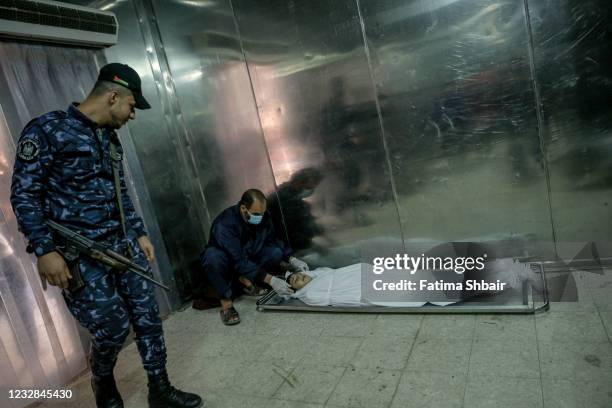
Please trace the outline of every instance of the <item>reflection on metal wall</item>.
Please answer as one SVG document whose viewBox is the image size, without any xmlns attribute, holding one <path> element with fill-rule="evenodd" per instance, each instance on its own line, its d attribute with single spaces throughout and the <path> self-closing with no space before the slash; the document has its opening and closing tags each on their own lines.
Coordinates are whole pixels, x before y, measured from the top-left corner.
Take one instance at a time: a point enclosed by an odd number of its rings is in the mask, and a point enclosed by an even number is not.
<svg viewBox="0 0 612 408">
<path fill-rule="evenodd" d="M 153 1 L 157 16 L 163 16 L 157 22 L 176 89 L 176 98 L 181 107 L 186 126 L 190 135 L 190 148 L 193 155 L 200 186 L 204 192 L 211 218 L 238 201 L 243 191 L 249 188 L 256 188 L 266 191 L 274 190 L 275 185 L 244 60 L 241 51 L 231 7 L 227 0 L 220 0 L 200 2 L 170 1 Z"/>
<path fill-rule="evenodd" d="M 277 1 L 257 2 L 233 0 L 233 5 L 253 86 L 274 175 L 279 184 L 288 180 L 302 169 L 316 169 L 325 176 L 308 202 L 325 238 L 320 244 L 326 247 L 360 246 L 359 242 L 374 238 L 388 238 L 388 242 L 402 243 L 386 152 L 384 148 L 368 64 L 364 50 L 358 11 L 353 0 L 329 2 L 293 2 Z M 280 202 L 286 214 L 292 211 L 282 199 L 288 197 L 284 190 Z M 342 262 L 357 262 L 360 255 L 356 251 L 353 257 Z M 285 223 L 291 228 L 297 223 L 289 218 Z"/>
<path fill-rule="evenodd" d="M 479 239 L 491 234 L 510 236 L 514 233 L 531 234 L 535 239 L 549 241 L 551 234 L 547 189 L 537 130 L 537 119 L 529 63 L 528 38 L 522 1 L 504 2 L 476 0 L 446 1 L 442 2 L 381 0 L 361 2 L 365 28 L 386 137 L 391 153 L 392 166 L 399 196 L 401 221 L 405 237 L 409 239 L 426 236 L 445 241 L 461 239 Z"/>
<path fill-rule="evenodd" d="M 291 3 L 272 1 L 254 3 L 235 0 L 233 4 L 276 179 L 281 183 L 301 168 L 314 167 L 323 171 L 325 178 L 310 201 L 320 221 L 336 244 L 354 244 L 366 237 L 402 238 L 407 242 L 505 239 L 519 236 L 549 242 L 552 231 L 528 53 L 529 46 L 523 3 L 470 0 L 437 2 L 392 0 Z"/>
<path fill-rule="evenodd" d="M 84 50 L 0 42 L 0 370 L 1 388 L 58 388 L 86 368 L 85 356 L 76 325 L 65 305 L 59 290 L 53 286 L 43 293 L 32 255 L 26 254 L 24 238 L 17 230 L 17 224 L 9 202 L 12 167 L 15 151 L 15 144 L 23 127 L 31 118 L 53 109 L 65 109 L 70 101 L 82 99 L 97 76 L 96 59 L 100 54 Z M 4 400 L 8 395 L 4 391 L 0 400 L 1 406 L 19 406 L 20 400 Z"/>
<path fill-rule="evenodd" d="M 612 55 L 612 33 L 610 22 L 612 15 L 612 4 L 604 0 L 529 0 L 529 7 L 533 36 L 536 68 L 543 109 L 543 134 L 547 147 L 551 185 L 551 195 L 557 238 L 560 242 L 587 241 L 610 241 L 612 208 L 610 197 L 612 186 Z"/>
</svg>

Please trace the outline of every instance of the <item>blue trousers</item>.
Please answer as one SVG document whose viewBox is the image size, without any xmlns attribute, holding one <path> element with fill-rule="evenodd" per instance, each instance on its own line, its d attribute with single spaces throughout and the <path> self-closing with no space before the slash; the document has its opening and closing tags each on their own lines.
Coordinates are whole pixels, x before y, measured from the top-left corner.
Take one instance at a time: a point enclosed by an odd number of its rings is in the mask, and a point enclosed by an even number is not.
<svg viewBox="0 0 612 408">
<path fill-rule="evenodd" d="M 239 275 L 235 268 L 231 259 L 225 252 L 215 247 L 208 247 L 202 253 L 200 257 L 206 279 L 210 282 L 222 298 L 227 299 L 234 297 L 234 291 L 232 288 L 236 282 Z M 266 270 L 274 268 L 278 266 L 282 260 L 283 256 L 283 250 L 276 246 L 267 246 L 249 259 L 258 265 L 258 270 L 249 275 L 241 275 L 253 282 L 261 282 L 265 278 Z"/>
<path fill-rule="evenodd" d="M 79 264 L 86 286 L 75 293 L 64 290 L 63 295 L 69 309 L 76 319 L 91 333 L 92 351 L 90 357 L 92 374 L 99 377 L 112 374 L 118 355 L 129 332 L 130 323 L 134 330 L 136 343 L 145 369 L 150 377 L 159 375 L 165 370 L 166 360 L 166 351 L 158 306 L 154 294 L 154 285 L 131 272 L 120 272 L 92 259 L 82 257 Z M 133 261 L 148 268 L 146 257 L 135 239 L 130 239 L 129 244 L 134 255 Z M 112 250 L 126 255 L 128 242 L 124 239 L 115 238 L 109 242 Z"/>
</svg>

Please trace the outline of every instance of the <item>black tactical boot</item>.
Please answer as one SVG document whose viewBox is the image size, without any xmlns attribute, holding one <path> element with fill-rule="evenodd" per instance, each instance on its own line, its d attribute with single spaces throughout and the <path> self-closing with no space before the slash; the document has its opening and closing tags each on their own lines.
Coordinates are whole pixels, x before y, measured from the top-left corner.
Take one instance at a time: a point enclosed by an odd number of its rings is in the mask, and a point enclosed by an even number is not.
<svg viewBox="0 0 612 408">
<path fill-rule="evenodd" d="M 148 399 L 150 408 L 196 408 L 202 406 L 202 400 L 198 395 L 181 391 L 172 386 L 169 381 L 167 374 L 164 373 L 158 376 L 149 378 L 149 390 Z"/>
<path fill-rule="evenodd" d="M 123 402 L 115 383 L 113 375 L 101 377 L 93 375 L 91 381 L 92 388 L 95 396 L 97 408 L 123 408 L 124 406 Z"/>
</svg>

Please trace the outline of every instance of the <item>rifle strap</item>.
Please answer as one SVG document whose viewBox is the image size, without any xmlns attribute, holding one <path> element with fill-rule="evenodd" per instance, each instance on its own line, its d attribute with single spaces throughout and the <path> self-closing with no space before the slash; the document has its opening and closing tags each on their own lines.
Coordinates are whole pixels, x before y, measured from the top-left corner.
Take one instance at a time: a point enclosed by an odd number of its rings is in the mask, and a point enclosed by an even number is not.
<svg viewBox="0 0 612 408">
<path fill-rule="evenodd" d="M 120 176 L 120 172 L 122 163 L 122 159 L 121 155 L 117 151 L 117 146 L 114 140 L 111 138 L 110 146 L 112 167 L 116 196 L 120 215 L 120 219 L 123 233 L 127 244 L 128 252 L 131 258 L 134 258 L 134 255 L 128 241 L 125 214 L 122 199 Z"/>
</svg>

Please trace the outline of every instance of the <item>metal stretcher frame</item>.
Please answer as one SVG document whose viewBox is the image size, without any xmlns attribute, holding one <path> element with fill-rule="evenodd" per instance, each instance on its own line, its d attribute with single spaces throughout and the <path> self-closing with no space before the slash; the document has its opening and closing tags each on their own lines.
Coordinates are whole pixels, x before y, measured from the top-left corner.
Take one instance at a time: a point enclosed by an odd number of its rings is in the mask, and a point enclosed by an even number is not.
<svg viewBox="0 0 612 408">
<path fill-rule="evenodd" d="M 352 307 L 322 306 L 310 306 L 297 299 L 284 299 L 273 291 L 269 292 L 257 301 L 257 311 L 288 311 L 311 312 L 344 313 L 396 313 L 400 314 L 419 313 L 440 313 L 444 314 L 453 313 L 484 313 L 488 314 L 499 313 L 528 314 L 549 310 L 549 301 L 543 264 L 539 263 L 532 263 L 539 266 L 542 281 L 543 293 L 537 295 L 537 301 L 530 286 L 524 281 L 521 293 L 521 302 L 513 304 L 501 304 L 487 303 L 486 299 L 503 296 L 504 294 L 496 294 L 489 297 L 465 300 L 449 306 L 437 306 L 428 304 L 418 307 L 358 306 Z"/>
</svg>

